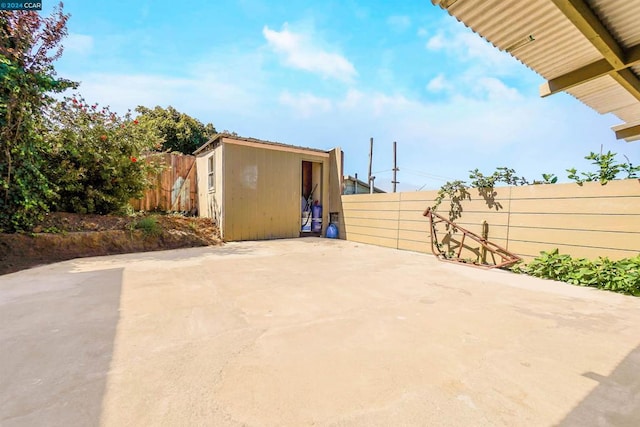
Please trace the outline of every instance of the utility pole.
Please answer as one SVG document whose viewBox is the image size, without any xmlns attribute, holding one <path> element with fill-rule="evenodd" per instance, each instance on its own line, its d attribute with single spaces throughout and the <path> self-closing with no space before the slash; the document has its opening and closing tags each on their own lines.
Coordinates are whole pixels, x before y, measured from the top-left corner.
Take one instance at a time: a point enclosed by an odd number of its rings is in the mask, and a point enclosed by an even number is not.
<svg viewBox="0 0 640 427">
<path fill-rule="evenodd" d="M 375 178 L 372 174 L 372 167 L 373 145 L 373 137 L 371 137 L 370 140 L 369 164 L 368 182 L 369 184 L 369 193 L 372 194 L 374 193 L 374 182 Z"/>
<path fill-rule="evenodd" d="M 353 195 L 358 193 L 358 175 L 359 174 L 355 173 L 354 191 Z"/>
<path fill-rule="evenodd" d="M 397 167 L 397 144 L 395 140 L 393 143 L 393 177 L 392 181 L 393 187 L 393 193 L 397 192 L 396 191 L 396 186 L 399 182 L 397 180 L 397 175 L 396 175 L 399 170 Z"/>
</svg>

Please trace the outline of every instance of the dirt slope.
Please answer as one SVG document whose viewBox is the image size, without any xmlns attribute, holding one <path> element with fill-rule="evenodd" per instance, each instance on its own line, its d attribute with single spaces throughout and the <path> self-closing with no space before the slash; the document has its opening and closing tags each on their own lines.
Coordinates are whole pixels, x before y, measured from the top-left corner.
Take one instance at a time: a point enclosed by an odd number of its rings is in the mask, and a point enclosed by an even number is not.
<svg viewBox="0 0 640 427">
<path fill-rule="evenodd" d="M 86 215 L 63 213 L 52 213 L 31 233 L 0 234 L 0 274 L 5 274 L 31 267 L 75 258 L 202 246 L 222 244 L 218 230 L 211 219 L 187 217 L 176 215 L 118 216 Z"/>
</svg>

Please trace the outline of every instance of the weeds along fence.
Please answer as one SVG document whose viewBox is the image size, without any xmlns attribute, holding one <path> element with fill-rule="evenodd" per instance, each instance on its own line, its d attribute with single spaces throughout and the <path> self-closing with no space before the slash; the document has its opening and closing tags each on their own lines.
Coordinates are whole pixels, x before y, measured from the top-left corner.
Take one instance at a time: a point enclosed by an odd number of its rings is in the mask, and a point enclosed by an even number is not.
<svg viewBox="0 0 640 427">
<path fill-rule="evenodd" d="M 135 210 L 152 211 L 156 210 L 170 212 L 184 212 L 193 213 L 197 211 L 198 207 L 196 168 L 195 156 L 170 153 L 159 154 L 160 161 L 165 165 L 163 169 L 157 176 L 152 177 L 153 187 L 146 191 L 142 199 L 133 199 L 129 202 Z M 154 157 L 157 161 L 159 157 Z"/>
<path fill-rule="evenodd" d="M 471 199 L 462 201 L 462 214 L 456 223 L 480 235 L 483 221 L 489 225 L 488 239 L 529 261 L 543 251 L 558 248 L 561 253 L 592 259 L 602 256 L 618 259 L 636 256 L 640 251 L 640 179 L 610 181 L 605 187 L 597 183 L 586 183 L 582 186 L 572 183 L 495 188 L 491 201 L 486 200 L 476 189 L 470 189 Z M 347 240 L 406 250 L 430 253 L 430 236 L 429 221 L 422 215 L 425 209 L 433 204 L 438 191 L 348 195 L 341 196 L 344 221 L 344 235 Z M 446 217 L 451 201 L 445 199 L 437 210 Z"/>
</svg>

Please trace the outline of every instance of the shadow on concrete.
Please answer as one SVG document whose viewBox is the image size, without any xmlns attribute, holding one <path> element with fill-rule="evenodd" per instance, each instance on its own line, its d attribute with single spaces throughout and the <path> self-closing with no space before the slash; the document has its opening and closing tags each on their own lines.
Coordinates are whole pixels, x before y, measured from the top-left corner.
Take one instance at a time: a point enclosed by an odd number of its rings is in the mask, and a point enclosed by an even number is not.
<svg viewBox="0 0 640 427">
<path fill-rule="evenodd" d="M 112 356 L 118 322 L 123 269 L 116 268 L 91 272 L 74 274 L 72 279 L 58 275 L 31 289 L 20 289 L 18 293 L 12 288 L 32 285 L 18 281 L 0 283 L 0 416 L 0 426 L 46 425 L 83 426 L 99 425 L 103 398 Z"/>
<path fill-rule="evenodd" d="M 574 408 L 559 425 L 563 427 L 595 425 L 599 426 L 636 427 L 640 425 L 640 345 L 633 349 L 608 377 L 591 372 L 583 373 L 584 376 L 598 381 L 599 385 Z"/>
</svg>

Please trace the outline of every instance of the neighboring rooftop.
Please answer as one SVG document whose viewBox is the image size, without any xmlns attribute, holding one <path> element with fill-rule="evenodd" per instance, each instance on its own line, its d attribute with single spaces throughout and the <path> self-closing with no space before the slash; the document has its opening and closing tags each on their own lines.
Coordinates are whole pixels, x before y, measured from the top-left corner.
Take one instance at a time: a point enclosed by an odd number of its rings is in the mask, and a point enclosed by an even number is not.
<svg viewBox="0 0 640 427">
<path fill-rule="evenodd" d="M 640 140 L 640 1 L 617 0 L 498 0 L 432 0 L 433 5 L 438 5 L 499 49 L 508 52 L 548 81 L 540 87 L 540 93 L 543 97 L 562 91 L 568 93 L 601 114 L 613 113 L 625 123 L 612 127 L 617 138 L 632 141 Z"/>
<path fill-rule="evenodd" d="M 222 142 L 222 138 L 226 138 L 238 141 L 242 141 L 251 143 L 268 145 L 278 147 L 285 149 L 289 149 L 304 150 L 322 153 L 327 153 L 327 151 L 319 149 L 293 145 L 257 139 L 253 138 L 243 137 L 230 133 L 223 132 L 217 134 L 212 137 L 204 144 L 192 153 L 195 155 L 213 148 L 217 143 Z"/>
<path fill-rule="evenodd" d="M 350 175 L 343 176 L 343 194 L 347 195 L 354 194 L 367 194 L 370 192 L 368 183 Z M 375 193 L 385 193 L 385 191 L 379 188 L 374 186 L 372 191 Z"/>
</svg>

